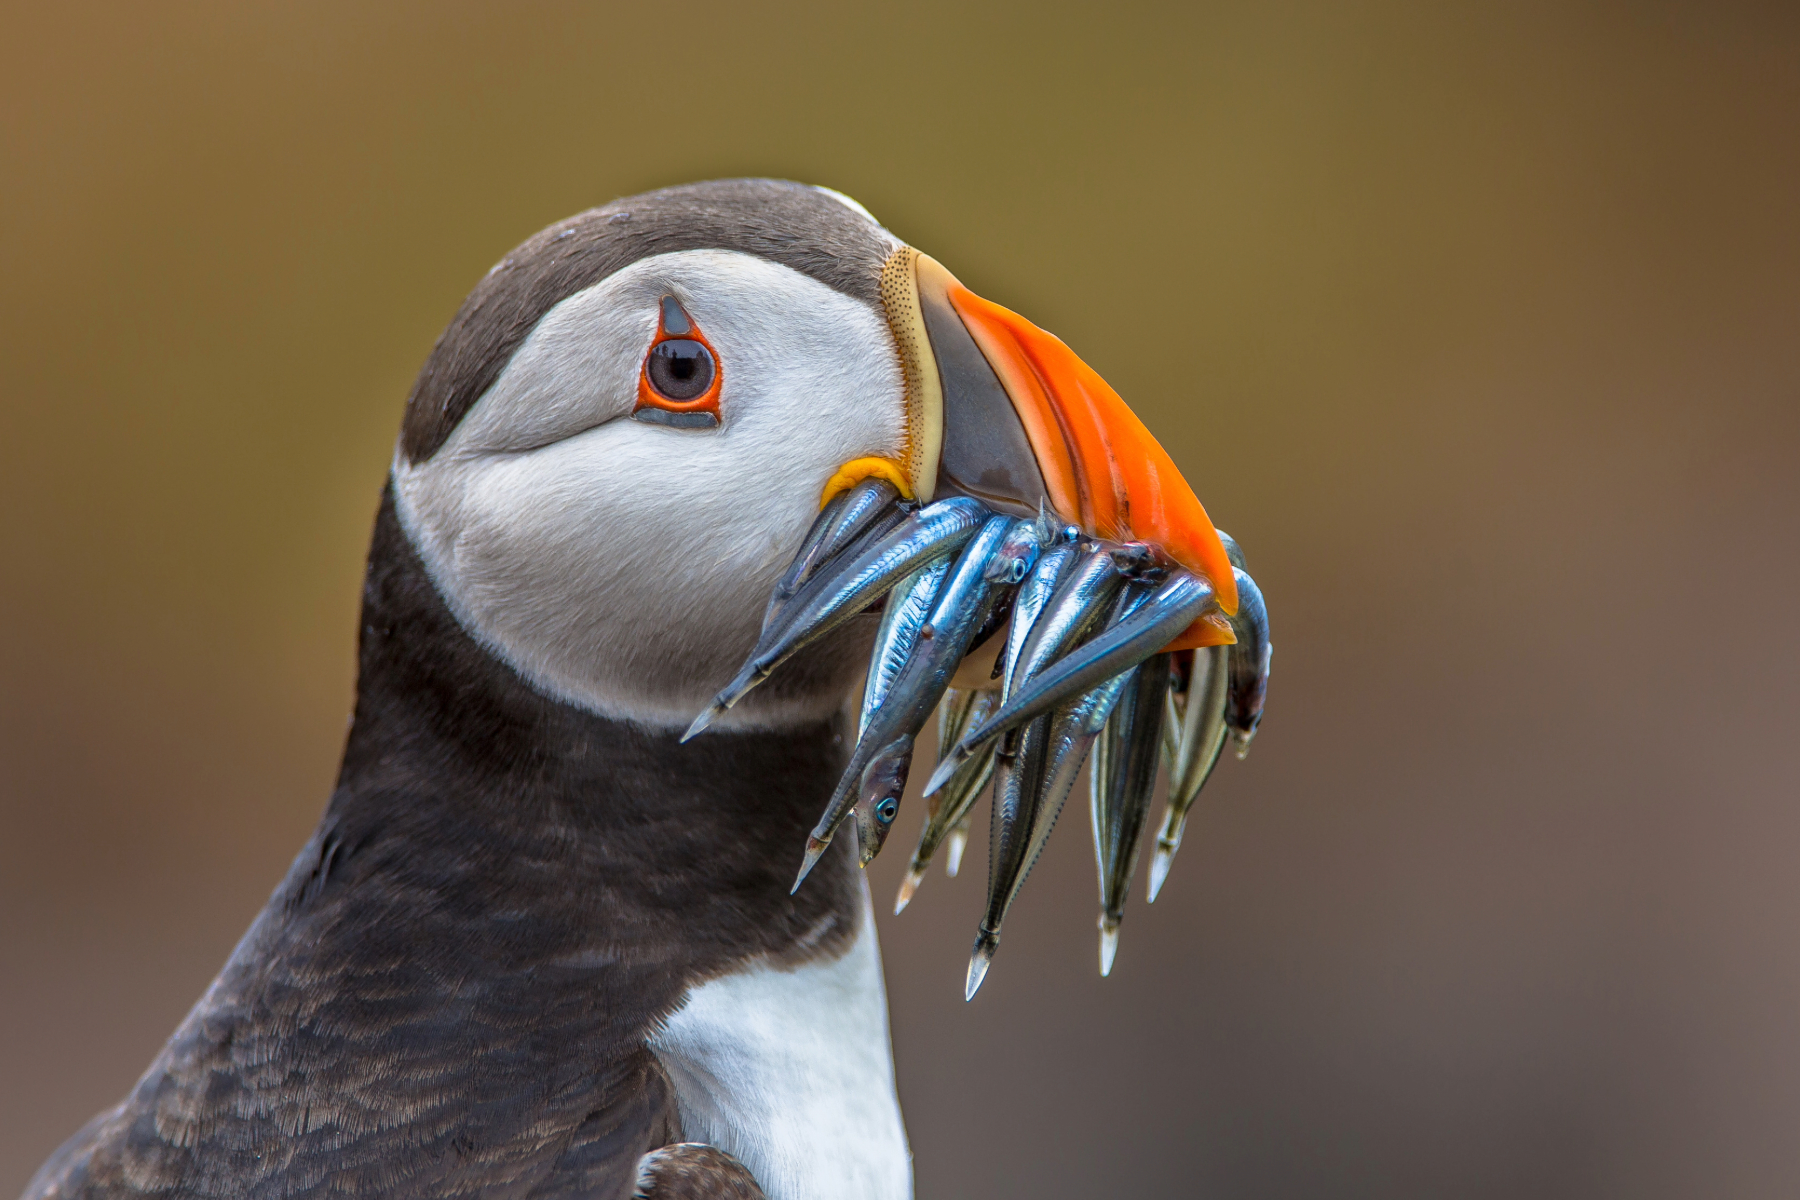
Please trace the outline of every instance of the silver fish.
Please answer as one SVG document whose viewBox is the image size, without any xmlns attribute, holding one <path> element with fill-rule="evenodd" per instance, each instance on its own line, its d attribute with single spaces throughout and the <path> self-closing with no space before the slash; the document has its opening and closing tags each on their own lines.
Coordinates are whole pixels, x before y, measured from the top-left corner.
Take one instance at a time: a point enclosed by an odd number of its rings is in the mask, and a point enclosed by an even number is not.
<svg viewBox="0 0 1800 1200">
<path fill-rule="evenodd" d="M 951 566 L 950 560 L 942 559 L 911 574 L 889 594 L 875 641 L 858 725 L 860 739 L 914 652 L 919 634 L 929 616 L 941 585 Z M 879 751 L 862 772 L 856 811 L 861 861 L 866 865 L 878 851 L 896 816 L 911 764 L 913 737 L 909 734 Z"/>
<path fill-rule="evenodd" d="M 946 875 L 956 876 L 966 843 L 974 806 L 994 777 L 994 757 L 991 744 L 971 758 L 945 788 L 929 798 L 927 818 L 921 830 L 920 839 L 896 898 L 895 914 L 903 911 L 925 876 L 931 860 L 940 845 L 946 845 Z"/>
<path fill-rule="evenodd" d="M 1002 921 L 1047 842 L 1090 749 L 1135 674 L 1128 670 L 1027 727 L 1040 731 L 1024 740 L 1020 761 L 1025 764 L 1020 771 L 1004 779 L 996 791 L 993 844 L 1000 852 L 990 854 L 989 907 L 981 928 L 988 934 L 990 947 L 997 947 Z M 1150 600 L 1151 586 L 1133 581 L 1115 599 L 1108 624 L 1118 624 Z"/>
<path fill-rule="evenodd" d="M 742 698 L 792 654 L 849 620 L 913 571 L 962 548 L 988 520 L 987 510 L 978 502 L 965 497 L 954 497 L 935 503 L 905 518 L 895 529 L 829 569 L 821 569 L 801 590 L 760 648 L 706 710 L 698 715 L 681 740 L 691 739 Z"/>
<path fill-rule="evenodd" d="M 984 569 L 984 578 L 987 582 L 1015 586 L 1021 583 L 1032 569 L 1048 539 L 1039 520 L 1020 520 L 1012 528 L 1001 546 Z"/>
<path fill-rule="evenodd" d="M 966 978 L 965 999 L 971 999 L 980 986 L 998 949 L 1004 918 L 1043 849 L 1079 775 L 1080 767 L 1134 673 L 1129 672 L 1008 734 L 993 753 L 998 765 L 991 822 L 988 906 L 978 930 Z M 1122 620 L 1148 599 L 1148 588 L 1140 588 L 1115 599 L 1113 620 Z"/>
<path fill-rule="evenodd" d="M 865 867 L 878 855 L 897 816 L 910 768 L 915 742 L 915 734 L 905 733 L 879 750 L 864 769 L 858 782 L 858 799 L 853 809 L 858 840 L 860 864 Z"/>
<path fill-rule="evenodd" d="M 1013 528 L 1002 545 L 985 567 L 984 579 L 1003 590 L 999 601 L 994 607 L 958 673 L 972 680 L 991 668 L 986 678 L 999 680 L 1003 668 L 1006 639 L 995 636 L 1011 629 L 1016 587 L 1029 573 L 1040 555 L 1046 537 L 1044 524 L 1037 520 L 1021 520 Z M 1051 527 L 1048 535 L 1053 539 L 1058 531 Z"/>
<path fill-rule="evenodd" d="M 1082 764 L 1133 676 L 1129 670 L 1051 712 L 1035 787 L 1038 794 L 1020 808 L 1028 820 L 1022 856 L 1013 867 L 1018 875 L 1000 883 L 1005 895 L 999 916 L 1009 909 L 1049 838 L 1082 772 Z M 1149 601 L 1152 588 L 1132 580 L 1114 602 L 1108 624 L 1119 624 Z M 994 935 L 999 936 L 999 919 L 994 919 Z"/>
<path fill-rule="evenodd" d="M 801 545 L 774 586 L 766 606 L 761 628 L 765 632 L 786 605 L 823 560 L 822 550 L 825 541 L 855 489 L 840 492 L 825 504 L 812 522 Z"/>
<path fill-rule="evenodd" d="M 1172 652 L 1171 684 L 1165 699 L 1166 716 L 1161 746 L 1164 765 L 1172 770 L 1179 750 L 1180 732 L 1185 713 L 1195 653 L 1192 649 Z"/>
<path fill-rule="evenodd" d="M 965 1000 L 974 998 L 997 951 L 1003 918 L 1032 864 L 1027 856 L 1034 806 L 1041 794 L 1040 782 L 1050 719 L 1047 714 L 1007 734 L 995 751 L 995 780 L 990 822 L 989 876 L 987 908 L 979 924 L 966 976 Z"/>
<path fill-rule="evenodd" d="M 1099 685 L 1150 657 L 1176 638 L 1216 600 L 1209 583 L 1183 571 L 1176 571 L 1134 613 L 1035 673 L 1018 686 L 994 715 L 959 741 L 954 758 L 966 757 L 983 741 L 1022 724 Z M 1032 653 L 1029 645 L 1020 663 L 1023 670 Z M 926 790 L 938 783 L 936 775 Z M 938 774 L 948 776 L 941 765 Z"/>
<path fill-rule="evenodd" d="M 904 910 L 922 880 L 939 846 L 962 830 L 964 844 L 970 811 L 994 774 L 991 742 L 987 752 L 973 757 L 946 787 L 927 800 L 928 808 L 917 845 L 896 897 L 895 914 Z M 973 721 L 979 721 L 1000 702 L 996 690 L 966 691 L 951 688 L 939 708 L 939 747 L 950 746 Z M 960 862 L 960 847 L 951 841 L 951 852 Z M 946 870 L 953 877 L 955 870 Z"/>
<path fill-rule="evenodd" d="M 1114 710 L 1124 689 L 1133 677 L 1128 671 L 1078 699 L 1076 703 L 1055 711 L 1043 787 L 1050 802 L 1058 811 L 1071 792 L 1092 746 Z"/>
<path fill-rule="evenodd" d="M 1238 611 L 1230 619 L 1237 641 L 1229 650 L 1229 688 L 1225 719 L 1230 729 L 1237 757 L 1242 760 L 1247 754 L 1263 712 L 1269 678 L 1272 650 L 1266 606 L 1260 588 L 1242 568 L 1233 568 L 1239 599 Z"/>
<path fill-rule="evenodd" d="M 992 707 L 996 697 L 992 690 L 953 689 L 948 690 L 938 709 L 938 741 L 941 748 L 952 743 L 984 710 Z"/>
<path fill-rule="evenodd" d="M 1172 733 L 1176 749 L 1167 759 L 1170 770 L 1168 794 L 1149 872 L 1148 897 L 1152 903 L 1161 890 L 1182 837 L 1189 812 L 1218 761 L 1226 739 L 1227 647 L 1219 646 L 1194 650 L 1190 680 L 1185 703 L 1178 702 L 1171 690 L 1164 720 L 1164 743 L 1167 747 Z"/>
<path fill-rule="evenodd" d="M 1224 531 L 1215 527 L 1215 533 L 1219 539 L 1226 554 L 1228 560 L 1235 568 L 1247 570 L 1247 563 L 1243 552 L 1239 544 L 1228 534 Z"/>
<path fill-rule="evenodd" d="M 889 593 L 873 647 L 858 726 L 859 738 L 914 651 L 919 633 L 928 618 L 940 587 L 951 566 L 947 557 L 913 572 Z"/>
<path fill-rule="evenodd" d="M 1035 677 L 1105 618 L 1126 580 L 1111 550 L 1096 547 L 1083 556 L 1066 575 L 1030 630 L 1006 683 L 1008 694 L 1016 693 L 1024 682 Z"/>
<path fill-rule="evenodd" d="M 819 568 L 833 559 L 866 533 L 879 528 L 884 533 L 905 516 L 897 489 L 888 480 L 871 478 L 839 493 L 826 504 L 810 528 L 805 540 L 772 591 L 762 624 L 764 632 L 774 625 L 793 598 Z"/>
<path fill-rule="evenodd" d="M 1034 627 L 1064 576 L 1081 555 L 1073 543 L 1065 541 L 1044 551 L 1015 596 L 1005 652 L 1002 660 L 1001 693 L 1004 698 L 1006 686 L 1016 672 L 1018 661 Z M 940 754 L 950 754 L 955 743 L 951 740 L 940 747 Z"/>
<path fill-rule="evenodd" d="M 979 782 L 971 787 L 962 817 L 952 824 L 945 838 L 945 874 L 953 879 L 957 876 L 966 846 L 973 818 L 971 809 L 993 777 L 993 743 L 989 742 L 986 753 L 979 753 L 970 761 L 978 764 Z M 941 758 L 964 732 L 986 718 L 1000 704 L 1001 692 L 989 690 L 977 693 L 978 699 L 963 722 L 951 732 L 940 726 L 939 752 Z M 953 790 L 957 780 L 953 775 L 949 789 Z"/>
<path fill-rule="evenodd" d="M 1001 855 L 990 854 L 989 906 L 978 933 L 978 945 L 986 948 L 979 970 L 972 960 L 968 998 L 977 989 L 998 945 L 1003 919 L 1043 849 L 1080 774 L 1081 767 L 1134 673 L 1130 671 L 1026 726 L 1021 737 L 1020 769 L 997 783 L 994 813 L 995 843 L 1003 849 Z"/>
<path fill-rule="evenodd" d="M 911 741 L 941 699 L 957 667 L 996 602 L 998 589 L 982 577 L 987 562 L 1003 541 L 1014 520 L 993 515 L 967 543 L 940 588 L 928 622 L 919 632 L 917 646 L 859 739 L 849 765 L 808 841 L 795 890 L 807 875 L 858 798 L 865 773 L 879 757 L 892 764 L 900 752 L 891 748 L 898 739 L 906 738 L 905 757 L 910 762 Z M 892 788 L 891 771 L 871 776 L 871 791 L 863 796 L 876 820 L 867 823 L 873 846 L 878 849 L 893 821 L 880 822 L 878 809 L 891 790 L 897 810 L 898 792 Z"/>
<path fill-rule="evenodd" d="M 1138 855 L 1139 836 L 1148 813 L 1155 784 L 1170 665 L 1169 655 L 1156 654 L 1138 666 L 1122 691 L 1101 738 L 1101 748 L 1093 757 L 1090 804 L 1100 896 L 1100 974 L 1108 975 L 1114 962 L 1123 907 Z"/>
<path fill-rule="evenodd" d="M 1007 578 L 993 569 L 994 560 L 1019 553 L 1016 525 L 990 554 L 980 573 L 980 586 L 969 573 L 942 586 L 943 608 L 933 607 L 933 625 L 922 627 L 920 636 L 931 637 L 934 628 L 941 636 L 953 620 L 973 619 L 974 634 L 966 639 L 959 630 L 952 640 L 943 636 L 920 657 L 929 664 L 915 669 L 904 682 L 896 680 L 903 689 L 925 688 L 911 700 L 912 690 L 904 690 L 895 698 L 899 714 L 895 720 L 882 719 L 888 728 L 901 730 L 903 735 L 880 751 L 864 771 L 855 808 L 862 866 L 866 866 L 878 854 L 892 827 L 909 773 L 915 736 L 935 706 L 971 645 L 995 624 L 1004 587 L 995 587 L 995 579 Z M 1005 519 L 996 516 L 969 545 L 960 561 L 973 565 L 991 543 L 997 523 Z M 965 592 L 962 601 L 950 592 L 953 588 Z"/>
<path fill-rule="evenodd" d="M 1003 695 L 1008 698 L 996 717 L 1009 711 L 1015 693 L 1098 623 L 1109 609 L 1126 580 L 1109 551 L 1097 547 L 1080 556 L 1074 564 L 1063 569 L 1056 589 L 1025 633 L 1016 654 L 1008 653 L 1011 661 L 1005 677 Z M 994 717 L 964 736 L 941 762 L 924 790 L 929 795 L 943 785 L 980 744 L 973 736 L 993 724 Z M 1052 706 L 1044 705 L 1038 714 Z"/>
</svg>

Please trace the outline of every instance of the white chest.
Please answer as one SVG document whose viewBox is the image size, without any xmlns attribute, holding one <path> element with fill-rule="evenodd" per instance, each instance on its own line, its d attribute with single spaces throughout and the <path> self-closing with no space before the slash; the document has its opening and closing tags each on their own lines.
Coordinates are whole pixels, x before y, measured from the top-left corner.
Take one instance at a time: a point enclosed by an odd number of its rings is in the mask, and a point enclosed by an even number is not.
<svg viewBox="0 0 1800 1200">
<path fill-rule="evenodd" d="M 770 1200 L 904 1200 L 912 1195 L 911 1161 L 894 1085 L 884 986 L 872 913 L 865 883 L 859 932 L 851 949 L 839 959 L 786 970 L 760 965 L 696 987 L 652 1045 L 674 1083 L 686 1139 L 713 1144 L 737 1157 L 754 1174 Z"/>
</svg>

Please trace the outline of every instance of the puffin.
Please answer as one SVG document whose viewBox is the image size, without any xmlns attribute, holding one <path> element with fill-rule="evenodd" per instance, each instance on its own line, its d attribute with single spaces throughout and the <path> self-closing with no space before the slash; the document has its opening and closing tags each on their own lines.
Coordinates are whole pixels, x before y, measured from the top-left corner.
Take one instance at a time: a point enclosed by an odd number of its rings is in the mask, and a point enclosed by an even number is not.
<svg viewBox="0 0 1800 1200">
<path fill-rule="evenodd" d="M 1115 392 L 1063 342 L 962 284 L 838 191 L 790 182 L 745 178 L 678 186 L 618 200 L 543 229 L 478 281 L 432 349 L 409 396 L 376 515 L 362 597 L 354 710 L 337 782 L 315 831 L 212 983 L 129 1094 L 59 1148 L 27 1187 L 27 1199 L 232 1196 L 897 1199 L 913 1192 L 866 866 L 892 827 L 921 730 L 935 713 L 941 750 L 900 908 L 941 844 L 956 864 L 978 798 L 991 794 L 989 894 L 964 984 L 972 997 L 998 946 L 1002 919 L 1084 763 L 1090 769 L 1104 971 L 1160 762 L 1170 771 L 1152 895 L 1219 749 L 1254 734 L 1269 669 L 1266 611 L 1235 543 L 1215 529 L 1178 468 Z"/>
</svg>

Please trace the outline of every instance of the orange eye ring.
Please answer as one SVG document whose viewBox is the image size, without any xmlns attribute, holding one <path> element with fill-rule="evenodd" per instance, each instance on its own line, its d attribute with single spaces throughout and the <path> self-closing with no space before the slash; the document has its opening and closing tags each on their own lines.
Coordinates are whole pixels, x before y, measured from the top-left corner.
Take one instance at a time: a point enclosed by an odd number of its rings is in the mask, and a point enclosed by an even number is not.
<svg viewBox="0 0 1800 1200">
<path fill-rule="evenodd" d="M 674 296 L 663 296 L 659 305 L 658 330 L 641 363 L 634 420 L 678 428 L 699 429 L 717 428 L 722 422 L 719 401 L 723 372 L 719 354 Z M 665 394 L 665 390 L 678 391 L 695 375 L 707 378 L 703 389 L 695 396 L 679 398 Z M 652 371 L 666 376 L 664 387 L 659 388 Z M 659 346 L 668 349 L 659 355 Z"/>
</svg>

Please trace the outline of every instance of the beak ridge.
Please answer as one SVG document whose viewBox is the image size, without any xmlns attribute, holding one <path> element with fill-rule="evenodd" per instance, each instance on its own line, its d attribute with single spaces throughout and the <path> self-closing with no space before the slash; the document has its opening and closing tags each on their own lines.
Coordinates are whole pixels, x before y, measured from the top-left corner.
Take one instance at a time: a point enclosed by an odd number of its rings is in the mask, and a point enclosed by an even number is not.
<svg viewBox="0 0 1800 1200">
<path fill-rule="evenodd" d="M 937 494 L 967 494 L 1011 515 L 1033 516 L 1045 500 L 1061 519 L 1105 540 L 1150 542 L 1175 562 L 1210 582 L 1223 615 L 1237 611 L 1237 591 L 1228 556 L 1204 508 L 1161 445 L 1113 389 L 1064 342 L 1017 314 L 971 292 L 937 261 L 910 247 L 900 247 L 883 270 L 883 295 L 900 347 L 915 415 L 911 472 L 921 499 Z M 1169 649 L 1232 643 L 1236 638 L 1220 613 L 1208 613 L 1185 632 Z"/>
<path fill-rule="evenodd" d="M 1062 341 L 1012 311 L 978 296 L 952 279 L 947 298 L 1007 390 L 1037 457 L 1051 501 L 1060 513 L 1091 533 L 1118 541 L 1147 541 L 1213 584 L 1220 608 L 1229 615 L 1237 609 L 1236 591 L 1229 560 L 1205 509 L 1164 449 L 1115 391 Z"/>
</svg>

